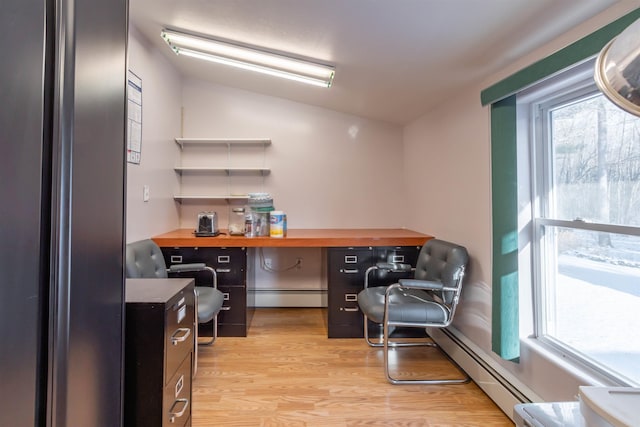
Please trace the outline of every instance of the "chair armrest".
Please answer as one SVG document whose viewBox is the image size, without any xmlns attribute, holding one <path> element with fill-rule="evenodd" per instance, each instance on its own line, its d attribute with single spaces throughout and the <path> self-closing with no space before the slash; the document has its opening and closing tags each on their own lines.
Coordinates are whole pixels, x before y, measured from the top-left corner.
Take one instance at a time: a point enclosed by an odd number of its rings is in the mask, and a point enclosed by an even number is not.
<svg viewBox="0 0 640 427">
<path fill-rule="evenodd" d="M 401 287 L 426 290 L 443 290 L 444 286 L 442 282 L 431 281 L 412 279 L 400 279 L 399 283 Z"/>
<path fill-rule="evenodd" d="M 206 269 L 206 263 L 192 263 L 190 264 L 178 264 L 172 265 L 166 270 L 170 273 L 193 272 L 202 271 Z"/>
<path fill-rule="evenodd" d="M 410 264 L 398 263 L 380 262 L 375 265 L 379 269 L 388 270 L 392 272 L 411 272 L 412 268 Z"/>
</svg>

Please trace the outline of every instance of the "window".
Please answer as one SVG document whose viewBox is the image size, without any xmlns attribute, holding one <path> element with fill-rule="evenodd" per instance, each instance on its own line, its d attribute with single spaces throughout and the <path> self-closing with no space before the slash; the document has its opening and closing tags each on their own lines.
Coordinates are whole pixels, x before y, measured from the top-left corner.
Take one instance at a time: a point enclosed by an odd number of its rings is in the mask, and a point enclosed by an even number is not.
<svg viewBox="0 0 640 427">
<path fill-rule="evenodd" d="M 531 175 L 531 191 L 530 195 L 532 227 L 532 264 L 535 336 L 558 351 L 621 384 L 640 384 L 640 119 L 619 109 L 600 94 L 593 82 L 591 61 L 520 94 L 517 101 L 527 113 L 529 128 L 526 133 L 530 143 Z"/>
</svg>

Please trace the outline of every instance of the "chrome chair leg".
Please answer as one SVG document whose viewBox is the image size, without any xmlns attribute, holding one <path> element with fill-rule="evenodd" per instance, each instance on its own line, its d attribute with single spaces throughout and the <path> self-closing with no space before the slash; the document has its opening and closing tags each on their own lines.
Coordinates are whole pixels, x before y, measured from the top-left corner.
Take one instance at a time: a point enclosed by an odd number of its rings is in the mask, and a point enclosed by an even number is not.
<svg viewBox="0 0 640 427">
<path fill-rule="evenodd" d="M 385 344 L 380 340 L 380 337 L 378 342 L 374 342 L 370 340 L 369 333 L 368 322 L 368 318 L 367 316 L 363 314 L 364 320 L 364 336 L 366 341 L 369 346 L 374 347 L 381 347 Z"/>
<path fill-rule="evenodd" d="M 210 340 L 203 342 L 197 341 L 198 345 L 212 345 L 215 341 L 217 337 L 217 318 L 218 314 L 215 314 L 212 320 L 213 324 L 212 336 Z M 211 273 L 212 277 L 212 284 L 214 289 L 217 289 L 217 272 L 212 267 L 206 266 L 205 269 Z"/>
<path fill-rule="evenodd" d="M 463 384 L 468 383 L 471 379 L 457 363 L 434 342 L 414 343 L 389 343 L 389 322 L 385 321 L 383 327 L 384 364 L 386 380 L 392 384 L 409 384 L 426 385 L 449 384 Z M 390 373 L 389 360 L 389 354 L 390 348 L 401 347 L 405 347 L 407 346 L 423 346 L 436 347 L 457 369 L 463 376 L 463 378 L 449 379 L 426 379 L 406 380 L 392 377 Z"/>
<path fill-rule="evenodd" d="M 213 334 L 210 340 L 204 341 L 198 341 L 198 345 L 206 345 L 206 346 L 210 345 L 214 343 L 217 337 L 217 315 L 210 321 L 213 322 Z"/>
</svg>

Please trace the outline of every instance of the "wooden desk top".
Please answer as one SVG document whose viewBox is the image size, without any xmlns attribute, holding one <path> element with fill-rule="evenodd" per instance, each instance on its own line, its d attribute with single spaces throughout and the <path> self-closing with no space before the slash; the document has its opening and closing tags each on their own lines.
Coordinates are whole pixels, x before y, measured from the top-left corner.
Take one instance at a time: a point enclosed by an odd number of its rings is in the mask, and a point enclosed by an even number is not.
<svg viewBox="0 0 640 427">
<path fill-rule="evenodd" d="M 428 235 L 405 229 L 289 229 L 285 238 L 231 236 L 224 234 L 214 237 L 195 237 L 192 229 L 177 229 L 151 238 L 161 247 L 356 247 L 379 246 L 421 246 L 434 236 Z M 226 229 L 221 232 L 226 233 Z"/>
</svg>

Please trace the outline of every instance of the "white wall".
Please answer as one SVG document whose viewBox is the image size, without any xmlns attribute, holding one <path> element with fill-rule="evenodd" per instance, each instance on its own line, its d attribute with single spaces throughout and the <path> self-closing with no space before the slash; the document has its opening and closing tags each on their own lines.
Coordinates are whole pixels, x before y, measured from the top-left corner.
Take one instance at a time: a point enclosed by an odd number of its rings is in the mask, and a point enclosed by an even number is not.
<svg viewBox="0 0 640 427">
<path fill-rule="evenodd" d="M 239 182 L 249 183 L 253 180 L 255 188 L 244 186 L 245 191 L 264 191 L 273 195 L 275 208 L 287 212 L 288 228 L 339 228 L 400 227 L 404 225 L 404 210 L 402 132 L 401 127 L 277 98 L 195 80 L 185 80 L 183 87 L 183 115 L 184 137 L 272 138 L 272 145 L 266 148 L 264 162 L 272 171 L 264 178 L 232 178 L 232 189 Z M 316 293 L 312 299 L 284 297 L 280 299 L 269 297 L 269 302 L 260 302 L 260 292 L 271 289 L 304 291 L 326 289 L 326 282 L 321 274 L 322 254 L 320 250 L 283 250 L 264 248 L 265 257 L 272 259 L 275 269 L 284 270 L 295 263 L 297 257 L 303 257 L 302 268 L 279 273 L 268 272 L 256 265 L 257 305 L 322 305 L 326 303 L 322 295 Z M 197 214 L 201 209 L 218 211 L 220 228 L 227 228 L 229 206 L 225 203 L 186 203 L 181 204 L 181 228 L 194 228 Z M 184 177 L 182 179 L 183 191 L 191 194 L 205 182 L 213 188 L 227 181 L 225 176 Z M 215 149 L 200 149 L 198 162 L 220 165 L 220 159 L 225 160 L 225 152 Z M 259 166 L 263 159 L 259 151 L 240 158 L 249 166 Z M 234 157 L 237 150 L 232 152 L 232 163 L 239 166 Z M 185 158 L 191 165 L 197 159 Z"/>
<path fill-rule="evenodd" d="M 179 187 L 179 180 L 173 169 L 178 150 L 172 138 L 180 133 L 181 79 L 178 73 L 158 51 L 134 28 L 130 28 L 129 39 L 129 69 L 142 79 L 142 93 L 143 101 L 141 161 L 140 165 L 127 163 L 127 185 L 126 238 L 127 242 L 143 239 L 177 228 L 179 224 L 179 210 L 172 197 Z M 143 185 L 150 185 L 150 201 L 142 202 Z"/>
<path fill-rule="evenodd" d="M 474 341 L 483 348 L 490 347 L 490 311 L 491 237 L 491 188 L 489 134 L 489 125 L 487 113 L 480 105 L 479 90 L 473 90 L 452 97 L 448 103 L 408 125 L 404 131 L 405 178 L 407 183 L 409 212 L 408 228 L 432 234 L 439 238 L 465 245 L 472 257 L 467 273 L 466 284 L 473 283 L 473 286 L 466 286 L 463 310 L 459 312 L 457 325 L 464 325 L 475 330 L 471 335 Z"/>
<path fill-rule="evenodd" d="M 256 185 L 255 191 L 267 191 L 273 196 L 276 209 L 287 212 L 289 228 L 376 227 L 398 227 L 403 225 L 403 212 L 404 196 L 402 188 L 402 132 L 400 127 L 277 98 L 194 80 L 186 80 L 183 87 L 184 137 L 228 137 L 233 138 L 264 137 L 272 139 L 272 145 L 266 149 L 266 162 L 271 171 L 262 185 Z M 195 216 L 200 208 L 220 209 L 221 228 L 227 224 L 227 205 L 201 205 L 191 209 L 186 202 L 183 206 L 182 227 L 195 226 Z M 211 163 L 218 162 L 216 155 L 212 155 Z M 188 187 L 185 176 L 183 183 Z M 220 178 L 211 178 L 212 182 Z"/>
<path fill-rule="evenodd" d="M 454 326 L 465 337 L 481 348 L 492 365 L 501 365 L 543 399 L 548 401 L 574 400 L 580 384 L 593 383 L 597 379 L 583 377 L 572 369 L 562 360 L 548 356 L 533 346 L 523 346 L 520 364 L 502 361 L 491 350 L 491 187 L 490 164 L 490 108 L 480 106 L 480 92 L 486 87 L 577 40 L 636 8 L 637 4 L 631 1 L 622 1 L 615 6 L 543 47 L 530 54 L 488 79 L 452 95 L 450 100 L 404 128 L 404 152 L 405 176 L 409 195 L 407 209 L 408 215 L 407 226 L 416 230 L 431 233 L 441 238 L 458 242 L 468 247 L 472 259 L 462 299 Z M 428 176 L 441 177 L 431 181 Z"/>
</svg>

